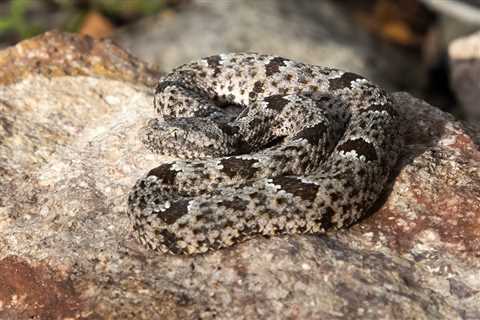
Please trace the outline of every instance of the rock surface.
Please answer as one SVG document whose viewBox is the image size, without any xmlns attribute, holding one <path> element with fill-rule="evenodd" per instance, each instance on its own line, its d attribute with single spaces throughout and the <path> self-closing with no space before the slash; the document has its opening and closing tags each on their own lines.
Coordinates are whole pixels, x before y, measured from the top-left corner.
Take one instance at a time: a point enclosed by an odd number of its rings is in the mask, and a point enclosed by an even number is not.
<svg viewBox="0 0 480 320">
<path fill-rule="evenodd" d="M 29 102 L 23 102 L 23 99 L 33 98 L 29 94 L 19 97 L 13 92 L 4 91 L 7 85 L 18 85 L 23 80 L 39 75 L 53 79 L 65 76 L 84 76 L 113 79 L 152 86 L 160 75 L 143 62 L 135 58 L 109 41 L 95 41 L 88 37 L 80 37 L 53 31 L 20 43 L 15 46 L 0 51 L 0 103 L 0 177 L 0 193 L 8 194 L 7 188 L 12 179 L 22 179 L 46 162 L 59 146 L 65 146 L 72 142 L 88 123 L 102 115 L 108 116 L 112 111 L 99 95 L 96 101 L 87 101 L 82 98 L 83 93 L 74 84 L 64 81 L 61 85 Z M 43 83 L 36 81 L 31 89 L 37 92 L 42 89 Z M 4 201 L 0 197 L 0 207 Z"/>
<path fill-rule="evenodd" d="M 465 117 L 470 121 L 480 121 L 480 31 L 471 35 L 457 39 L 450 44 L 449 49 L 450 71 L 451 85 L 464 110 Z"/>
<path fill-rule="evenodd" d="M 90 74 L 51 77 L 46 74 L 34 73 L 0 85 L 0 101 L 8 106 L 8 122 L 0 121 L 0 129 L 10 134 L 0 140 L 0 167 L 3 173 L 0 195 L 0 318 L 23 319 L 48 319 L 67 318 L 90 319 L 461 319 L 480 319 L 480 150 L 473 140 L 479 138 L 479 131 L 466 132 L 461 124 L 448 115 L 406 93 L 395 93 L 394 97 L 405 120 L 407 144 L 394 179 L 375 212 L 351 228 L 322 236 L 291 236 L 255 239 L 225 250 L 193 257 L 179 257 L 160 255 L 140 247 L 130 235 L 130 225 L 126 215 L 126 194 L 137 178 L 162 160 L 145 151 L 137 136 L 138 129 L 153 115 L 151 89 L 140 81 L 134 83 L 121 77 Z M 67 128 L 38 138 L 37 128 Z M 118 60 L 118 73 L 122 74 L 123 66 L 130 66 L 130 57 Z M 64 47 L 82 40 L 72 36 L 63 36 Z M 145 70 L 132 68 L 134 74 L 145 75 Z M 19 142 L 36 148 L 18 148 Z M 35 150 L 48 150 L 43 157 Z"/>
<path fill-rule="evenodd" d="M 223 52 L 236 52 L 240 51 L 268 53 L 283 56 L 308 63 L 335 67 L 359 73 L 385 86 L 393 88 L 417 88 L 423 83 L 422 67 L 411 68 L 413 58 L 405 53 L 385 46 L 376 41 L 364 30 L 354 23 L 353 18 L 335 1 L 287 0 L 276 0 L 210 1 L 194 0 L 178 13 L 163 15 L 144 20 L 133 26 L 129 26 L 114 38 L 118 43 L 142 59 L 159 65 L 162 71 L 167 71 L 178 65 L 206 56 Z"/>
</svg>

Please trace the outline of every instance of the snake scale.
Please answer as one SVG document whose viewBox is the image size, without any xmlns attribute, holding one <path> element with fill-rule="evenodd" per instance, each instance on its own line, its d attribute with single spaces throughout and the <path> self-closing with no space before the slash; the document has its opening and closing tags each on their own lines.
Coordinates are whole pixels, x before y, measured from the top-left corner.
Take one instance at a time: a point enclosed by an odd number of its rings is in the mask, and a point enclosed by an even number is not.
<svg viewBox="0 0 480 320">
<path fill-rule="evenodd" d="M 397 160 L 402 141 L 399 116 L 390 96 L 382 89 L 356 74 L 335 69 L 301 63 L 277 56 L 252 53 L 231 53 L 211 56 L 178 67 L 161 79 L 155 91 L 154 106 L 158 117 L 149 121 L 142 131 L 142 142 L 150 151 L 180 158 L 154 168 L 136 182 L 128 197 L 128 214 L 132 221 L 134 236 L 148 248 L 171 254 L 194 254 L 227 247 L 256 235 L 320 233 L 352 224 L 368 211 L 379 197 Z M 226 107 L 233 105 L 243 109 L 233 117 Z"/>
</svg>

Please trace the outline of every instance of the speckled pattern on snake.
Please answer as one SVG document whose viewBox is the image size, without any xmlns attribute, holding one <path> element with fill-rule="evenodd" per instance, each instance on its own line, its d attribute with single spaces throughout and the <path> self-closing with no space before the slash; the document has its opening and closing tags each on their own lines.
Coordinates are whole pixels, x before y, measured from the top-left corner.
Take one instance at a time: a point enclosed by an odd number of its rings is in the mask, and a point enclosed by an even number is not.
<svg viewBox="0 0 480 320">
<path fill-rule="evenodd" d="M 229 246 L 257 235 L 320 233 L 350 225 L 367 212 L 379 197 L 396 162 L 402 142 L 399 117 L 391 98 L 385 91 L 358 75 L 336 69 L 306 64 L 275 56 L 251 53 L 232 53 L 212 56 L 177 67 L 160 81 L 155 92 L 154 106 L 158 117 L 149 121 L 142 134 L 143 144 L 153 152 L 180 158 L 152 169 L 135 184 L 128 197 L 128 214 L 132 221 L 135 237 L 148 248 L 171 254 L 196 254 Z M 233 105 L 243 109 L 234 117 L 225 107 Z"/>
</svg>

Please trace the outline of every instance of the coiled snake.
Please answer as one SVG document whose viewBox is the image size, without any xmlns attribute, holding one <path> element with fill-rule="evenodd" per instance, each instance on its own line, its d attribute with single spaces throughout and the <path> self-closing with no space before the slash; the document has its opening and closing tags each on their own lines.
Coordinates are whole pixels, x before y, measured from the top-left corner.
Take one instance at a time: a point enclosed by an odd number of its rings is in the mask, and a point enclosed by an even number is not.
<svg viewBox="0 0 480 320">
<path fill-rule="evenodd" d="M 194 254 L 229 246 L 256 235 L 314 233 L 350 225 L 361 217 L 378 199 L 397 160 L 402 141 L 399 131 L 400 120 L 390 97 L 385 91 L 356 74 L 335 69 L 306 64 L 275 56 L 250 53 L 233 53 L 212 56 L 178 67 L 160 81 L 156 89 L 154 105 L 159 117 L 150 121 L 143 132 L 143 142 L 150 151 L 183 159 L 159 165 L 138 180 L 128 197 L 128 214 L 132 220 L 135 237 L 148 248 L 175 254 Z M 227 105 L 241 106 L 243 110 L 235 118 L 225 109 Z"/>
</svg>

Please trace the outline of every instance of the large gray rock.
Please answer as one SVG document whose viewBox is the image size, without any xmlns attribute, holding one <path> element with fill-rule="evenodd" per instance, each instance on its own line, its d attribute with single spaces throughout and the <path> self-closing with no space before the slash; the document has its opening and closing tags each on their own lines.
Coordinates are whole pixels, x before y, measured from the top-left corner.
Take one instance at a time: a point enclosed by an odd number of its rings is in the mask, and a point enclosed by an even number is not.
<svg viewBox="0 0 480 320">
<path fill-rule="evenodd" d="M 49 318 L 117 319 L 388 319 L 480 319 L 480 240 L 480 151 L 472 139 L 478 137 L 479 131 L 466 132 L 462 125 L 446 114 L 406 93 L 397 93 L 393 95 L 404 118 L 407 143 L 396 174 L 385 196 L 371 215 L 351 228 L 322 236 L 290 236 L 254 239 L 228 249 L 193 257 L 173 257 L 151 252 L 138 245 L 131 236 L 131 227 L 126 215 L 126 194 L 136 179 L 164 159 L 146 153 L 137 136 L 138 129 L 153 115 L 151 88 L 138 83 L 90 75 L 50 77 L 35 73 L 0 86 L 0 102 L 8 105 L 11 118 L 22 115 L 20 122 L 0 123 L 1 131 L 13 125 L 9 138 L 0 140 L 0 167 L 4 168 L 9 182 L 0 189 L 0 318 L 11 319 Z M 46 126 L 62 123 L 76 129 L 42 161 L 24 166 L 23 175 L 9 168 L 17 164 L 2 159 L 38 157 L 28 149 L 13 149 L 18 137 L 37 142 L 37 147 L 54 144 L 57 138 L 38 140 L 22 122 L 37 115 Z M 81 120 L 81 115 L 88 114 L 88 121 L 71 122 L 72 109 Z M 128 59 L 116 66 L 128 65 Z"/>
<path fill-rule="evenodd" d="M 376 41 L 364 30 L 354 23 L 353 18 L 334 1 L 288 0 L 276 0 L 210 1 L 194 0 L 182 10 L 173 14 L 154 17 L 145 20 L 120 32 L 115 38 L 117 42 L 142 59 L 159 65 L 162 71 L 168 71 L 176 66 L 201 57 L 219 53 L 244 51 L 276 54 L 313 64 L 331 66 L 359 73 L 385 86 L 393 88 L 418 88 L 423 81 L 422 68 L 412 68 L 411 58 Z"/>
</svg>

